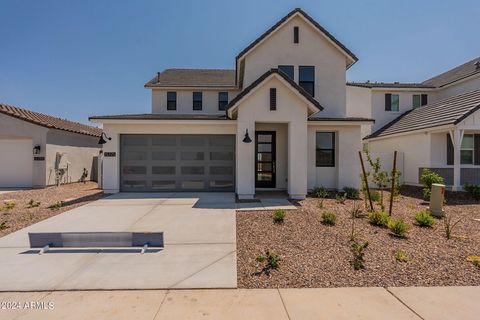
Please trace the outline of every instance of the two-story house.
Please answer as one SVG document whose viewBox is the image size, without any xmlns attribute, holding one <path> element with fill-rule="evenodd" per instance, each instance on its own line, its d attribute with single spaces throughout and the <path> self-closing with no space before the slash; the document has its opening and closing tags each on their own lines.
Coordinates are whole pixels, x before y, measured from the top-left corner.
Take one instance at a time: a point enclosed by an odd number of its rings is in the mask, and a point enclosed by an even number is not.
<svg viewBox="0 0 480 320">
<path fill-rule="evenodd" d="M 359 187 L 359 169 L 358 152 L 362 147 L 362 131 L 374 121 L 357 106 L 347 105 L 346 71 L 358 60 L 355 55 L 313 19 L 300 9 L 294 9 L 237 55 L 235 70 L 169 69 L 159 73 L 144 86 L 152 91 L 152 112 L 148 114 L 94 116 L 89 120 L 103 124 L 104 132 L 112 139 L 104 145 L 103 174 L 103 187 L 106 192 L 133 191 L 235 191 L 240 199 L 252 199 L 257 190 L 286 190 L 292 199 L 305 198 L 308 189 L 321 185 L 331 188 Z"/>
</svg>

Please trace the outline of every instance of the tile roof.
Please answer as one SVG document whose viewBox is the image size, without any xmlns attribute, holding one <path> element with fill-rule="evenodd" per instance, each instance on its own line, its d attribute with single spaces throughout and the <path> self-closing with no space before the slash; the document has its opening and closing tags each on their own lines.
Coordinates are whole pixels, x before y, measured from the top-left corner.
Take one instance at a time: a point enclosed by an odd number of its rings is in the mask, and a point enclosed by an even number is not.
<svg viewBox="0 0 480 320">
<path fill-rule="evenodd" d="M 324 109 L 317 100 L 316 100 L 308 93 L 301 87 L 283 72 L 282 72 L 275 68 L 272 68 L 261 76 L 247 87 L 234 98 L 230 101 L 226 107 L 227 112 L 231 108 L 240 100 L 251 91 L 264 81 L 268 77 L 273 74 L 277 74 L 281 76 L 285 80 L 296 90 L 310 102 L 320 111 Z"/>
<path fill-rule="evenodd" d="M 110 119 L 117 120 L 229 120 L 225 114 L 218 115 L 198 114 L 153 114 L 132 114 L 110 115 L 105 115 L 93 116 L 88 119 L 93 120 L 106 120 Z"/>
<path fill-rule="evenodd" d="M 22 108 L 12 106 L 6 104 L 0 103 L 0 113 L 13 117 L 38 125 L 49 128 L 57 129 L 75 133 L 98 137 L 102 134 L 102 129 L 67 120 L 47 115 Z"/>
<path fill-rule="evenodd" d="M 375 120 L 370 118 L 356 117 L 346 117 L 342 118 L 334 117 L 322 117 L 313 115 L 308 118 L 308 121 L 344 121 L 363 122 L 375 122 Z"/>
<path fill-rule="evenodd" d="M 400 88 L 417 89 L 415 88 L 424 89 L 432 89 L 436 87 L 420 83 L 405 83 L 395 82 L 391 83 L 379 82 L 347 82 L 347 86 L 352 86 L 368 88 Z"/>
<path fill-rule="evenodd" d="M 386 136 L 394 134 L 402 133 L 436 127 L 444 125 L 453 125 L 457 124 L 476 111 L 480 109 L 480 90 L 476 90 L 471 92 L 466 93 L 452 97 L 424 106 L 409 110 L 372 134 L 363 139 L 367 139 Z"/>
<path fill-rule="evenodd" d="M 471 60 L 463 64 L 441 74 L 434 77 L 423 82 L 423 84 L 432 86 L 437 87 L 442 87 L 465 78 L 471 76 L 475 74 L 480 74 L 480 57 Z"/>
<path fill-rule="evenodd" d="M 225 69 L 182 69 L 175 68 L 171 69 L 167 69 L 160 73 L 144 85 L 146 88 L 163 87 L 235 87 L 235 70 Z"/>
</svg>

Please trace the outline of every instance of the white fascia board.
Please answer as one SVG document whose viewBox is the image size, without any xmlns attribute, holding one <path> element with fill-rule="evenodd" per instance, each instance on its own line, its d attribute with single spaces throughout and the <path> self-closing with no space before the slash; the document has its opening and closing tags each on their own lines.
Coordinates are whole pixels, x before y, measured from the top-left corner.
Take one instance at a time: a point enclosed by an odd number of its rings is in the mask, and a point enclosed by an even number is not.
<svg viewBox="0 0 480 320">
<path fill-rule="evenodd" d="M 169 124 L 188 125 L 192 124 L 201 125 L 227 125 L 229 124 L 236 125 L 236 120 L 159 120 L 161 119 L 153 120 L 131 119 L 93 119 L 89 121 L 94 123 L 111 124 Z"/>
</svg>

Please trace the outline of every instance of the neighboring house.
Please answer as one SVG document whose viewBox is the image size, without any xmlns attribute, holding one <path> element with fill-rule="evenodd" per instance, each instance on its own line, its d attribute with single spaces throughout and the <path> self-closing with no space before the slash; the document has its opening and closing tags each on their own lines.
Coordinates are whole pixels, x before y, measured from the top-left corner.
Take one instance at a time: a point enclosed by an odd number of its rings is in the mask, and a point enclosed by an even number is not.
<svg viewBox="0 0 480 320">
<path fill-rule="evenodd" d="M 98 156 L 100 149 L 98 143 L 101 133 L 100 129 L 16 107 L 0 103 L 0 187 L 43 187 L 56 184 L 56 173 L 62 174 L 61 178 L 62 183 L 80 181 L 85 169 L 89 171 L 86 180 L 91 178 L 92 172 L 96 172 L 96 168 L 93 164 L 94 158 Z"/>
<path fill-rule="evenodd" d="M 480 184 L 480 115 L 478 111 L 480 107 L 480 57 L 421 83 L 349 83 L 347 87 L 347 105 L 358 105 L 365 110 L 371 109 L 367 116 L 376 119 L 373 128 L 363 127 L 364 140 L 368 145 L 370 151 L 376 153 L 392 153 L 395 149 L 403 154 L 403 181 L 407 184 L 418 185 L 422 168 L 429 168 L 443 176 L 447 185 L 454 190 L 460 190 L 465 183 Z"/>
<path fill-rule="evenodd" d="M 294 9 L 236 56 L 236 70 L 168 69 L 158 74 L 144 86 L 152 91 L 152 112 L 147 114 L 93 116 L 89 120 L 103 124 L 104 132 L 113 139 L 104 145 L 103 173 L 103 189 L 108 192 L 131 191 L 235 191 L 240 199 L 252 199 L 257 190 L 286 190 L 291 198 L 300 199 L 305 197 L 308 189 L 322 185 L 330 188 L 359 187 L 359 169 L 358 152 L 362 146 L 362 129 L 374 121 L 355 106 L 350 108 L 347 103 L 346 70 L 358 60 L 355 55 L 301 9 Z"/>
</svg>

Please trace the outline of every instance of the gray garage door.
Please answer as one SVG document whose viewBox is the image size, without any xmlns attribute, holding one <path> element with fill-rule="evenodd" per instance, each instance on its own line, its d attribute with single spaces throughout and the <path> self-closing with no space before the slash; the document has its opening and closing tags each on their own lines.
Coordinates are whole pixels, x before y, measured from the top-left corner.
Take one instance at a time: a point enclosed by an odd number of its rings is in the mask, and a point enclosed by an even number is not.
<svg viewBox="0 0 480 320">
<path fill-rule="evenodd" d="M 235 135 L 121 135 L 121 148 L 120 152 L 121 170 L 121 191 L 127 191 L 233 191 L 235 175 Z"/>
</svg>

